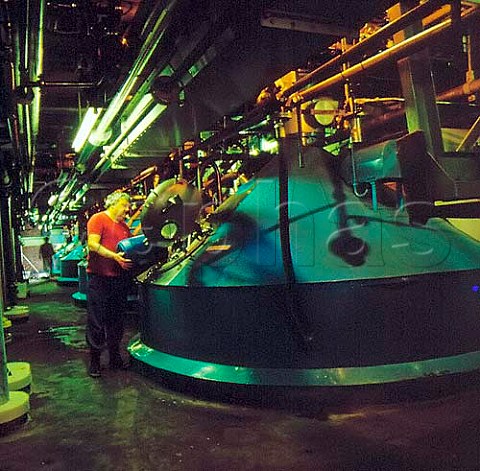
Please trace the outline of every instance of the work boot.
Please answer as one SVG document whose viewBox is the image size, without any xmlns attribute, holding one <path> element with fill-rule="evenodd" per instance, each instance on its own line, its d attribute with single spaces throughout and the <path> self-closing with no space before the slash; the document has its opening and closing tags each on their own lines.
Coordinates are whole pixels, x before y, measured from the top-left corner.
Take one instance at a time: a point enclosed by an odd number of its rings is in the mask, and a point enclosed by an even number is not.
<svg viewBox="0 0 480 471">
<path fill-rule="evenodd" d="M 91 349 L 90 354 L 90 361 L 88 370 L 88 374 L 93 378 L 97 378 L 101 376 L 100 360 L 101 354 L 101 350 Z"/>
<path fill-rule="evenodd" d="M 109 368 L 113 370 L 125 369 L 127 367 L 126 366 L 118 350 L 111 350 L 109 353 Z"/>
</svg>

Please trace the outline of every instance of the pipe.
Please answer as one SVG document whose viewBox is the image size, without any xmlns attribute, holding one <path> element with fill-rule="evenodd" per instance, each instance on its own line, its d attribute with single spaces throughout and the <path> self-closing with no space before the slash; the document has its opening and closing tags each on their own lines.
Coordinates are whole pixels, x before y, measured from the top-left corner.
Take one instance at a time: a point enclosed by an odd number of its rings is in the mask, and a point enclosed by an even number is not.
<svg viewBox="0 0 480 471">
<path fill-rule="evenodd" d="M 303 96 L 305 91 L 294 94 L 296 90 L 304 86 L 304 82 L 319 76 L 332 67 L 340 64 L 353 57 L 350 49 L 345 53 L 321 66 L 315 71 L 299 80 L 290 88 L 280 92 L 277 96 L 271 95 L 262 101 L 240 121 L 236 122 L 193 147 L 189 152 L 195 152 L 199 150 L 207 150 L 236 135 L 241 131 L 259 123 L 271 112 L 280 108 L 281 104 L 276 98 L 290 98 L 295 97 L 295 104 L 309 100 Z M 405 56 L 424 46 L 429 37 L 425 38 L 426 33 L 434 30 L 435 36 L 445 31 L 450 26 L 450 19 L 403 42 L 334 76 L 306 90 L 314 95 L 332 86 L 347 80 L 361 72 L 374 61 L 374 66 L 385 60 L 397 58 L 391 54 L 392 49 L 398 56 L 400 52 Z M 391 29 L 387 29 L 387 34 L 392 34 L 396 27 L 401 29 L 407 24 L 407 19 L 411 21 L 413 17 L 407 13 L 391 23 Z M 434 4 L 436 7 L 443 2 L 431 1 L 420 9 L 413 9 L 417 16 L 419 11 L 424 15 L 429 14 Z M 358 44 L 357 49 L 353 51 L 357 54 L 364 52 L 366 47 L 373 45 L 370 38 Z M 466 21 L 476 17 L 478 10 L 474 9 L 462 14 L 462 20 Z M 415 43 L 419 38 L 423 41 L 419 44 Z"/>
<path fill-rule="evenodd" d="M 366 52 L 381 41 L 387 39 L 395 33 L 403 29 L 412 22 L 422 19 L 430 14 L 441 5 L 448 3 L 446 0 L 430 0 L 410 10 L 393 21 L 381 28 L 363 41 L 357 43 L 340 55 L 321 65 L 316 69 L 301 78 L 290 87 L 279 92 L 278 97 L 280 99 L 288 96 L 305 87 L 310 83 L 319 79 L 334 68 L 346 63 L 361 54 Z"/>
<path fill-rule="evenodd" d="M 350 80 L 360 74 L 368 71 L 384 63 L 389 60 L 396 61 L 421 50 L 431 41 L 436 39 L 447 31 L 452 26 L 452 20 L 448 19 L 443 22 L 431 27 L 372 57 L 368 58 L 321 82 L 297 93 L 291 94 L 288 98 L 296 104 L 306 102 L 312 100 L 327 89 L 339 84 Z M 461 21 L 465 22 L 476 18 L 480 12 L 480 8 L 476 7 L 462 14 Z"/>
<path fill-rule="evenodd" d="M 285 313 L 292 327 L 293 332 L 299 342 L 304 348 L 308 348 L 313 339 L 311 327 L 301 308 L 301 303 L 298 302 L 298 294 L 296 288 L 296 278 L 293 260 L 291 250 L 291 243 L 289 209 L 289 156 L 294 153 L 294 147 L 296 147 L 296 138 L 285 137 L 283 125 L 280 121 L 275 128 L 276 136 L 280 143 L 278 160 L 279 202 L 278 208 L 279 212 L 279 235 L 283 269 L 285 277 Z"/>
<path fill-rule="evenodd" d="M 128 74 L 125 81 L 115 95 L 97 127 L 97 132 L 101 134 L 105 133 L 110 126 L 134 88 L 150 61 L 154 52 L 159 44 L 166 31 L 166 29 L 169 24 L 172 14 L 178 0 L 171 0 L 157 19 L 151 31 L 143 43 L 140 52 Z"/>
<path fill-rule="evenodd" d="M 28 59 L 29 75 L 29 80 L 34 81 L 39 79 L 43 72 L 43 41 L 45 6 L 45 0 L 41 0 L 33 2 L 33 6 L 28 9 L 31 15 L 30 21 L 34 24 L 30 37 L 30 47 Z M 33 90 L 33 99 L 28 111 L 29 115 L 28 130 L 30 134 L 29 163 L 28 192 L 32 194 L 33 190 L 34 171 L 36 155 L 36 138 L 38 133 L 40 117 L 41 97 L 40 90 Z"/>
<path fill-rule="evenodd" d="M 287 156 L 286 157 L 285 141 L 286 137 L 280 136 L 281 130 L 277 128 L 278 133 L 276 138 L 280 141 L 280 146 L 278 162 L 279 186 L 279 227 L 281 250 L 284 271 L 287 285 L 293 285 L 296 281 L 290 244 L 290 232 L 289 209 L 289 176 Z"/>
<path fill-rule="evenodd" d="M 440 102 L 451 101 L 457 98 L 477 93 L 480 89 L 480 79 L 475 79 L 443 92 L 437 96 L 437 103 Z M 386 125 L 392 121 L 405 115 L 405 112 L 403 106 L 400 108 L 389 112 L 370 120 L 367 121 L 361 125 L 365 130 L 369 130 Z"/>
<path fill-rule="evenodd" d="M 470 81 L 446 91 L 442 93 L 438 96 L 438 100 L 443 101 L 449 101 L 453 99 L 474 94 L 480 91 L 480 79 L 477 79 Z"/>
<path fill-rule="evenodd" d="M 29 80 L 36 79 L 41 75 L 43 64 L 42 54 L 43 40 L 43 21 L 45 4 L 44 0 L 34 2 L 28 1 L 12 6 L 16 10 L 10 10 L 8 4 L 2 3 L 2 13 L 6 22 L 7 39 L 10 52 L 9 66 L 6 79 L 9 83 L 10 101 L 14 103 L 13 91 L 25 95 L 12 108 L 8 122 L 11 138 L 15 153 L 23 171 L 26 167 L 28 173 L 25 181 L 28 185 L 27 192 L 33 192 L 33 171 L 35 160 L 35 138 L 38 132 L 40 111 L 40 93 L 31 91 L 28 87 Z M 17 15 L 12 21 L 10 13 Z"/>
<path fill-rule="evenodd" d="M 213 161 L 208 161 L 203 163 L 200 174 L 204 174 L 203 173 L 208 166 L 210 166 L 214 169 L 216 185 L 217 195 L 217 202 L 216 206 L 218 207 L 223 201 L 222 190 L 222 176 L 220 171 L 216 162 L 212 160 Z"/>
<path fill-rule="evenodd" d="M 141 182 L 153 174 L 154 174 L 158 171 L 158 167 L 156 166 L 152 166 L 142 171 L 136 176 L 132 179 L 129 185 L 124 188 L 128 189 Z"/>
<path fill-rule="evenodd" d="M 9 393 L 7 369 L 7 363 L 5 343 L 3 326 L 0 326 L 0 406 L 8 402 L 9 400 Z M 5 305 L 4 300 L 4 269 L 3 271 L 4 263 L 3 254 L 1 250 L 0 253 L 0 276 L 0 321 L 1 323 L 4 313 L 4 309 Z M 0 242 L 3 238 L 3 230 L 0 225 Z"/>
<path fill-rule="evenodd" d="M 110 136 L 111 124 L 118 117 L 128 98 L 134 91 L 138 84 L 137 82 L 144 76 L 146 67 L 151 65 L 152 59 L 157 48 L 167 29 L 178 0 L 170 0 L 169 4 L 160 11 L 160 2 L 158 2 L 146 23 L 143 31 L 147 36 L 135 61 L 123 83 L 114 96 L 99 122 L 95 130 L 93 131 L 96 136 Z M 84 164 L 98 147 L 103 144 L 100 142 L 96 142 L 90 146 L 85 146 L 77 158 L 77 164 Z M 106 156 L 97 164 L 95 170 L 99 169 L 106 163 L 109 168 Z M 120 139 L 116 139 L 115 146 L 116 148 L 124 139 L 123 135 Z M 114 150 L 110 148 L 110 154 Z M 101 174 L 106 170 L 104 169 Z"/>
</svg>

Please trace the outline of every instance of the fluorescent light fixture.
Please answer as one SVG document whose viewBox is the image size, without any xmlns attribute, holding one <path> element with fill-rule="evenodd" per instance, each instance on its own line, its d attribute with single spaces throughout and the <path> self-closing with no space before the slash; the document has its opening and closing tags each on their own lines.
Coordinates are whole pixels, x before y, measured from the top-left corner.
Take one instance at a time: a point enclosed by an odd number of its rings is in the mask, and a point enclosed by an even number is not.
<svg viewBox="0 0 480 471">
<path fill-rule="evenodd" d="M 130 133 L 127 124 L 131 127 L 135 124 L 138 114 L 134 111 L 144 111 L 153 102 L 150 100 L 151 94 L 147 94 L 141 100 L 127 120 L 122 124 L 122 131 L 113 144 L 103 147 L 104 151 L 99 162 L 98 161 L 93 171 L 100 169 L 109 158 L 112 164 L 120 157 L 122 153 L 126 151 L 141 134 L 157 119 L 167 107 L 166 105 L 158 103 L 140 120 Z M 135 119 L 131 116 L 135 113 Z"/>
<path fill-rule="evenodd" d="M 152 109 L 137 125 L 129 134 L 124 141 L 127 141 L 129 146 L 147 129 L 148 129 L 166 108 L 166 105 L 160 104 L 160 103 L 155 105 Z"/>
<path fill-rule="evenodd" d="M 103 110 L 103 108 L 97 108 L 89 107 L 86 112 L 76 136 L 72 144 L 73 149 L 78 153 L 81 150 L 97 121 L 99 116 Z"/>
<path fill-rule="evenodd" d="M 143 96 L 127 118 L 122 124 L 122 131 L 127 132 L 132 128 L 135 123 L 144 112 L 147 108 L 149 106 L 153 103 L 154 99 L 152 93 L 148 93 Z"/>
<path fill-rule="evenodd" d="M 161 114 L 165 110 L 167 106 L 159 103 L 158 102 L 145 116 L 133 129 L 125 138 L 121 144 L 117 147 L 111 158 L 112 163 L 116 161 L 120 156 L 123 153 L 129 148 L 142 133 L 150 127 L 153 123 Z"/>
</svg>

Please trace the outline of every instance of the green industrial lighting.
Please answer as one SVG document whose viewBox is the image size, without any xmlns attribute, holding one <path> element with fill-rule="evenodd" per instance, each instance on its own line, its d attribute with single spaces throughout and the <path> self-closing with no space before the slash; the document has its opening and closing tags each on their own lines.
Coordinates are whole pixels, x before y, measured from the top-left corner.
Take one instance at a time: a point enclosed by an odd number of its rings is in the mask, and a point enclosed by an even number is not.
<svg viewBox="0 0 480 471">
<path fill-rule="evenodd" d="M 80 127 L 74 140 L 72 144 L 73 149 L 78 153 L 83 147 L 90 133 L 94 127 L 100 115 L 104 108 L 99 108 L 89 107 L 86 112 Z"/>
<path fill-rule="evenodd" d="M 156 104 L 145 116 L 132 130 L 125 138 L 121 144 L 117 147 L 115 151 L 111 157 L 111 162 L 113 163 L 119 158 L 121 154 L 127 150 L 144 131 L 150 127 L 153 123 L 163 112 L 168 106 L 161 104 Z M 109 156 L 107 151 L 107 155 L 105 157 Z"/>
<path fill-rule="evenodd" d="M 140 116 L 142 116 L 147 108 L 153 103 L 154 99 L 152 93 L 148 93 L 144 95 L 132 111 L 126 120 L 122 124 L 122 131 L 128 132 L 133 126 Z"/>
</svg>

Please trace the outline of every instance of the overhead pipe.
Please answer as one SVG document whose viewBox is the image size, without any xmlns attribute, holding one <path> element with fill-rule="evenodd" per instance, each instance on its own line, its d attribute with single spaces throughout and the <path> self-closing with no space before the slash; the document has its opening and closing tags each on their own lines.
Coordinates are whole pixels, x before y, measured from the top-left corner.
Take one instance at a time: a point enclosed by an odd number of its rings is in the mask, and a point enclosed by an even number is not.
<svg viewBox="0 0 480 471">
<path fill-rule="evenodd" d="M 16 87 L 15 65 L 18 55 L 18 49 L 14 49 L 15 42 L 14 37 L 15 33 L 12 28 L 13 22 L 11 16 L 11 7 L 7 1 L 3 0 L 0 4 L 0 16 L 3 20 L 4 26 L 4 40 L 6 48 L 9 52 L 4 70 L 4 85 L 6 97 L 6 101 L 9 105 L 9 109 L 6 120 L 10 139 L 12 146 L 14 155 L 19 156 L 20 160 L 23 161 L 23 149 L 21 145 L 20 126 L 16 109 L 13 93 Z"/>
<path fill-rule="evenodd" d="M 27 162 L 24 135 L 23 120 L 21 114 L 21 110 L 17 104 L 20 97 L 19 94 L 20 93 L 19 86 L 21 82 L 20 72 L 21 66 L 21 40 L 19 32 L 17 19 L 8 16 L 8 26 L 10 34 L 10 58 L 9 77 L 11 97 L 11 111 L 8 119 L 10 134 L 15 154 L 19 160 L 21 167 L 25 166 Z M 7 13 L 18 14 L 18 11 L 9 10 L 7 5 Z M 15 29 L 12 25 L 18 26 Z M 16 10 L 19 9 L 17 4 Z"/>
<path fill-rule="evenodd" d="M 447 101 L 464 96 L 472 95 L 480 91 L 480 79 L 477 79 L 470 81 L 439 94 L 438 99 L 442 101 Z"/>
<path fill-rule="evenodd" d="M 171 17 L 178 0 L 171 0 L 157 18 L 152 29 L 148 34 L 132 67 L 128 73 L 124 82 L 113 98 L 105 112 L 101 118 L 94 133 L 99 136 L 106 135 L 111 126 L 113 121 L 117 118 L 127 99 L 138 84 L 140 78 L 149 64 L 154 53 L 164 35 L 171 20 Z M 79 161 L 83 162 L 90 156 L 94 149 L 88 148 L 80 154 Z M 155 9 L 151 17 L 157 13 L 157 9 Z"/>
<path fill-rule="evenodd" d="M 121 134 L 115 139 L 114 143 L 106 147 L 103 155 L 101 161 L 97 163 L 94 170 L 100 169 L 102 174 L 108 169 L 109 161 L 113 162 L 118 158 L 119 154 L 124 151 L 124 141 L 129 138 L 129 132 L 128 125 L 131 120 L 132 116 L 140 119 L 143 110 L 137 111 L 144 98 L 156 93 L 151 89 L 156 87 L 155 80 L 159 77 L 168 78 L 169 82 L 164 84 L 166 96 L 159 99 L 155 97 L 165 106 L 177 99 L 179 83 L 174 76 L 181 70 L 185 68 L 192 68 L 185 65 L 185 62 L 208 32 L 208 29 L 201 27 L 199 33 L 193 35 L 186 44 L 178 46 L 177 50 L 172 52 L 173 56 L 168 62 L 157 63 L 145 80 L 139 86 L 137 90 L 136 95 L 126 106 L 124 112 L 129 117 L 122 126 Z M 217 12 L 212 21 L 219 21 L 220 16 L 220 12 Z M 101 123 L 93 134 L 97 133 L 102 134 Z M 183 66 L 179 66 L 182 59 L 184 61 Z M 142 97 L 139 101 L 139 96 Z"/>
<path fill-rule="evenodd" d="M 442 5 L 449 3 L 447 0 L 431 0 L 415 7 L 381 28 L 365 39 L 355 44 L 340 55 L 333 58 L 298 80 L 291 86 L 279 92 L 278 99 L 289 96 L 313 82 L 318 80 L 334 69 L 352 60 L 360 55 L 369 51 L 373 47 L 386 40 L 394 34 L 402 30 L 413 22 L 423 19 L 432 13 Z"/>
<path fill-rule="evenodd" d="M 476 79 L 445 91 L 437 95 L 437 104 L 443 102 L 450 102 L 455 99 L 474 94 L 480 91 L 480 79 Z M 365 130 L 369 130 L 381 127 L 405 115 L 405 112 L 403 106 L 402 107 L 385 113 L 377 117 L 368 120 L 363 123 L 362 126 Z M 398 100 L 403 102 L 403 98 Z"/>
<path fill-rule="evenodd" d="M 103 145 L 102 138 L 108 135 L 112 124 L 119 116 L 129 97 L 138 87 L 138 82 L 145 70 L 150 64 L 155 51 L 164 35 L 169 25 L 178 0 L 172 0 L 163 8 L 163 2 L 159 0 L 146 22 L 142 32 L 142 36 L 146 35 L 146 38 L 142 45 L 140 52 L 121 86 L 117 91 L 106 110 L 88 139 L 89 145 L 84 146 L 77 159 L 76 166 L 80 167 L 84 166 L 89 158 L 97 148 Z M 77 186 L 78 178 L 74 177 L 74 178 L 60 190 L 62 195 L 66 200 L 76 190 Z M 58 202 L 52 211 L 51 216 L 53 220 L 57 217 L 62 203 Z M 103 158 L 102 163 L 108 163 Z"/>
<path fill-rule="evenodd" d="M 308 101 L 330 87 L 344 82 L 384 62 L 404 57 L 426 46 L 429 41 L 436 38 L 447 31 L 451 24 L 451 20 L 449 19 L 443 22 L 407 39 L 396 45 L 319 83 L 298 93 L 295 85 L 281 92 L 277 95 L 271 95 L 264 99 L 240 120 L 227 127 L 203 141 L 194 145 L 188 152 L 193 153 L 202 150 L 209 150 L 222 142 L 232 138 L 242 131 L 260 123 L 268 114 L 281 109 L 282 105 L 281 99 L 288 99 L 296 105 Z M 397 19 L 402 23 L 392 22 L 390 28 L 384 32 L 389 25 L 384 27 L 382 37 L 392 34 L 395 28 L 403 29 L 406 25 L 405 15 L 411 22 L 420 13 L 424 15 L 431 12 L 430 8 L 437 7 L 443 2 L 431 1 L 423 7 L 420 11 L 418 6 L 411 11 L 416 11 L 416 15 L 412 16 L 407 13 Z M 326 63 L 329 69 L 334 66 L 341 64 L 352 57 L 350 49 L 340 56 Z M 480 9 L 473 7 L 461 15 L 461 22 L 470 21 L 478 16 Z M 310 75 L 302 78 L 299 87 L 305 86 L 305 82 L 309 81 L 328 70 L 322 66 Z M 373 45 L 373 40 L 367 39 L 357 46 L 356 54 L 366 51 L 366 45 Z M 183 152 L 179 156 L 180 158 L 188 153 Z"/>
<path fill-rule="evenodd" d="M 45 3 L 44 0 L 38 1 L 26 0 L 25 5 L 19 16 L 19 22 L 21 29 L 19 32 L 19 43 L 23 46 L 19 53 L 19 60 L 18 64 L 19 68 L 18 80 L 15 88 L 26 93 L 25 102 L 19 102 L 18 107 L 20 116 L 23 116 L 23 132 L 26 146 L 27 160 L 32 166 L 34 165 L 35 139 L 38 133 L 40 109 L 40 94 L 38 90 L 33 90 L 28 86 L 29 82 L 37 80 L 42 73 L 43 63 L 43 23 Z M 25 21 L 20 21 L 21 17 Z"/>
<path fill-rule="evenodd" d="M 442 22 L 406 39 L 398 44 L 358 63 L 335 75 L 319 83 L 299 92 L 290 94 L 288 98 L 296 104 L 307 102 L 315 98 L 328 89 L 332 87 L 348 81 L 359 75 L 368 71 L 388 61 L 397 61 L 414 53 L 426 47 L 428 43 L 437 39 L 443 34 L 448 31 L 452 24 L 452 19 L 448 19 Z M 469 10 L 461 14 L 461 22 L 466 22 L 476 18 L 480 12 L 480 7 L 473 7 Z"/>
<path fill-rule="evenodd" d="M 28 81 L 34 81 L 39 79 L 43 72 L 43 30 L 45 6 L 45 0 L 39 2 L 30 0 L 30 5 L 28 9 L 30 16 L 28 21 L 30 37 L 29 40 L 29 48 L 27 62 Z M 34 183 L 34 172 L 36 157 L 36 144 L 39 128 L 41 100 L 41 95 L 40 90 L 30 89 L 32 96 L 32 100 L 30 104 L 24 105 L 27 121 L 27 134 L 28 138 L 27 143 L 28 160 L 29 164 L 27 170 L 27 193 L 33 193 Z M 28 87 L 28 83 L 24 84 Z"/>
</svg>

